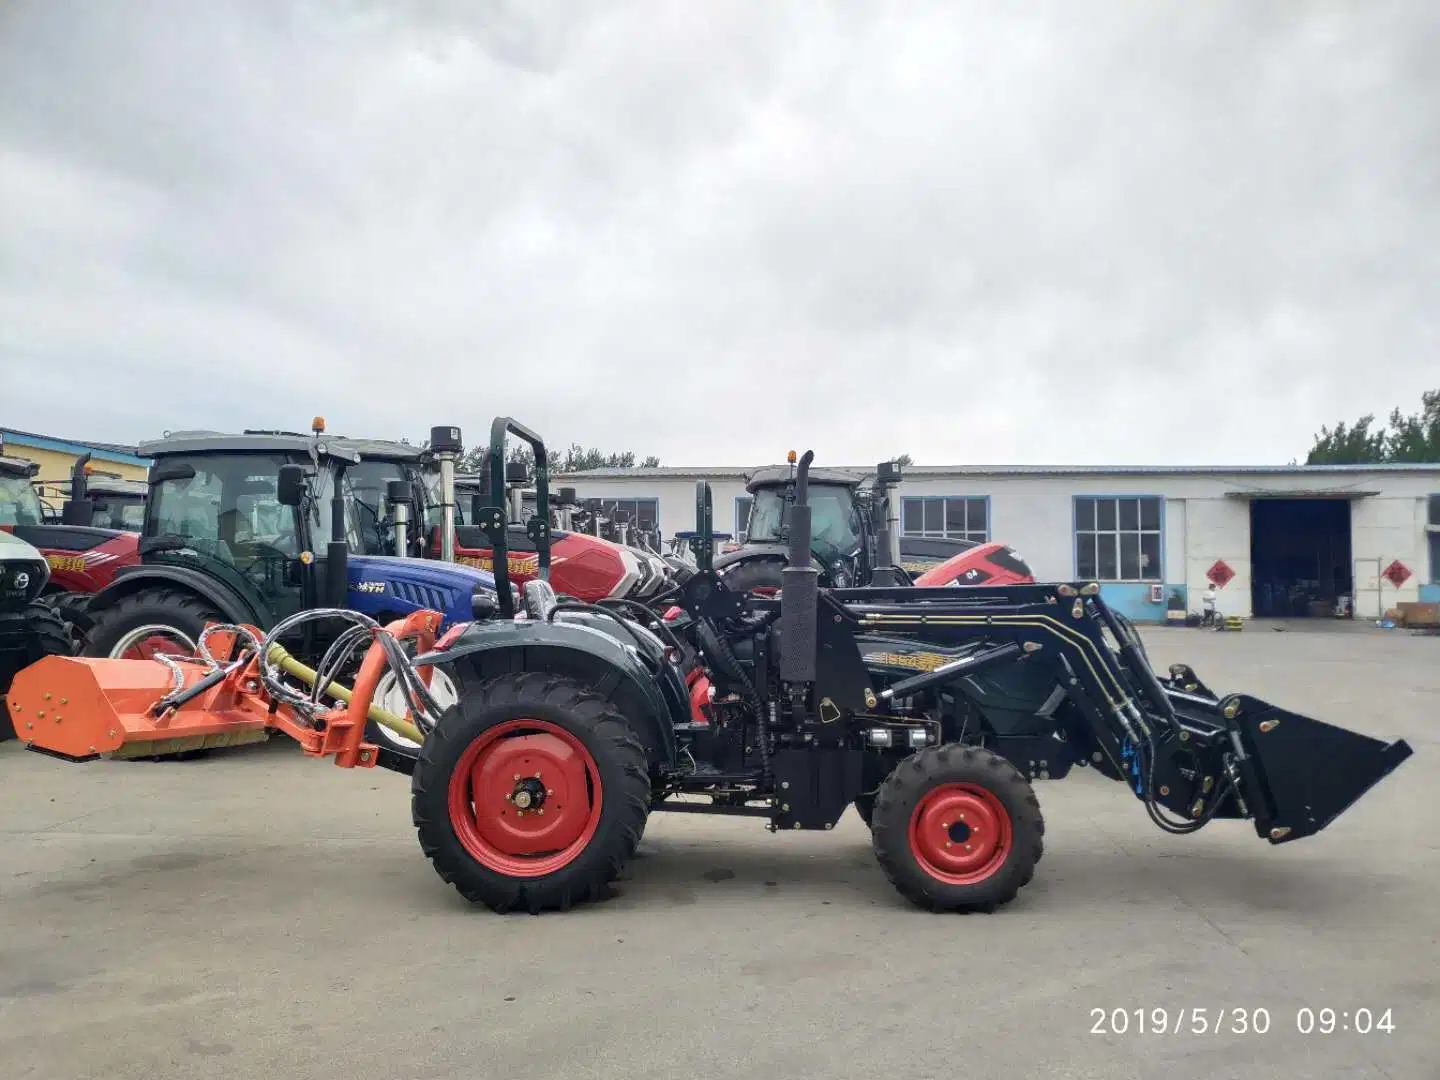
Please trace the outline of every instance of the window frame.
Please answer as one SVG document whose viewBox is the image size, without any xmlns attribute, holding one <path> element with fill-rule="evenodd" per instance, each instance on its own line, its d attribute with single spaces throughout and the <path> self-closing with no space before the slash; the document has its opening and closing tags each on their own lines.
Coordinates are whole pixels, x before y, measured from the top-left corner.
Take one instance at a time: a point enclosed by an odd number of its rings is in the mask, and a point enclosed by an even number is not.
<svg viewBox="0 0 1440 1080">
<path fill-rule="evenodd" d="M 746 540 L 748 528 L 748 521 L 754 502 L 754 496 L 747 494 L 734 497 L 734 528 L 733 535 L 737 543 L 743 544 Z"/>
<path fill-rule="evenodd" d="M 608 516 L 620 512 L 626 512 L 627 504 L 633 504 L 633 509 L 630 525 L 632 529 L 638 527 L 637 520 L 640 516 L 640 504 L 650 503 L 654 511 L 651 516 L 652 528 L 659 529 L 660 500 L 656 497 L 636 496 L 625 496 L 623 497 L 601 497 L 603 512 Z"/>
<path fill-rule="evenodd" d="M 1166 583 L 1166 496 L 1156 493 L 1089 493 L 1072 495 L 1072 570 L 1076 581 L 1093 581 L 1100 584 L 1162 585 Z M 1082 576 L 1079 568 L 1081 536 L 1113 536 L 1115 547 L 1115 577 L 1101 576 L 1097 539 L 1095 574 Z M 1151 576 L 1146 576 L 1145 567 L 1139 567 L 1140 577 L 1124 577 L 1120 536 L 1135 535 L 1138 550 L 1137 557 L 1144 554 L 1143 536 L 1153 535 L 1157 538 L 1158 564 Z M 1113 528 L 1099 528 L 1099 505 L 1106 502 L 1114 503 L 1115 521 Z M 1120 503 L 1136 501 L 1136 526 L 1132 528 L 1122 527 Z M 1082 501 L 1093 502 L 1095 506 L 1095 525 L 1088 528 L 1081 528 L 1079 508 Z M 1156 528 L 1144 528 L 1143 506 L 1147 501 L 1155 503 L 1158 511 Z"/>
<path fill-rule="evenodd" d="M 899 516 L 900 536 L 919 539 L 960 540 L 981 544 L 991 543 L 993 525 L 991 495 L 955 494 L 902 496 Z M 924 525 L 924 505 L 933 502 L 942 503 L 942 528 L 938 531 L 926 529 Z M 951 532 L 948 514 L 950 501 L 966 503 L 964 528 L 955 533 Z M 905 525 L 906 507 L 912 503 L 921 505 L 922 527 L 918 532 L 908 530 Z M 970 502 L 983 504 L 985 526 L 983 531 L 969 528 Z"/>
<path fill-rule="evenodd" d="M 1440 585 L 1440 493 L 1432 493 L 1427 498 L 1426 536 L 1427 542 L 1426 546 L 1429 559 L 1429 585 Z"/>
</svg>

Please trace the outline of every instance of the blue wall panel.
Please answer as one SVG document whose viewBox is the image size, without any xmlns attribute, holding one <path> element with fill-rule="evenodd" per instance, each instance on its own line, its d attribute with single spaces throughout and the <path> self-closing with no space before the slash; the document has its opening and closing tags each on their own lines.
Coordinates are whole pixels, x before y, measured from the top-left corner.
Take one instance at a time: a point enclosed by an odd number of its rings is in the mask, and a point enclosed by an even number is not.
<svg viewBox="0 0 1440 1080">
<path fill-rule="evenodd" d="M 1167 622 L 1168 599 L 1177 592 L 1188 606 L 1188 588 L 1184 585 L 1166 584 L 1163 589 L 1165 601 L 1154 603 L 1150 601 L 1150 583 L 1100 583 L 1100 594 L 1107 605 L 1133 622 L 1158 624 Z"/>
</svg>

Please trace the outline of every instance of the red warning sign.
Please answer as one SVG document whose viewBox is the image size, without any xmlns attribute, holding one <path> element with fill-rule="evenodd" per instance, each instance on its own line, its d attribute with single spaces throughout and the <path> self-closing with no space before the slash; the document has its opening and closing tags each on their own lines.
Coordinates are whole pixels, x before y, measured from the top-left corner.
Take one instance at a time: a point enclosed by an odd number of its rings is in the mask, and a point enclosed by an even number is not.
<svg viewBox="0 0 1440 1080">
<path fill-rule="evenodd" d="M 1398 589 L 1412 576 L 1411 571 L 1398 560 L 1394 560 L 1383 572 L 1383 576 Z"/>
<path fill-rule="evenodd" d="M 1222 589 L 1235 575 L 1233 570 L 1222 560 L 1217 560 L 1206 573 L 1207 579 Z"/>
</svg>

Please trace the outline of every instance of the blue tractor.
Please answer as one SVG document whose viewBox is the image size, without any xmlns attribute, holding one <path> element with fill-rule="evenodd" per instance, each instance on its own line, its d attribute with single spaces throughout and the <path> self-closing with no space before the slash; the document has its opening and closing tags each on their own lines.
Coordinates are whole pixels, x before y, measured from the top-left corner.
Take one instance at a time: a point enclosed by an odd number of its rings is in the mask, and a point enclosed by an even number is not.
<svg viewBox="0 0 1440 1080">
<path fill-rule="evenodd" d="M 183 431 L 140 446 L 139 454 L 152 459 L 138 565 L 121 569 L 112 584 L 91 598 L 82 656 L 122 658 L 195 655 L 207 624 L 247 624 L 266 631 L 298 612 L 330 608 L 361 612 L 384 623 L 417 610 L 440 611 L 446 627 L 472 620 L 477 609 L 494 609 L 496 581 L 487 570 L 431 560 L 375 554 L 350 474 L 361 466 L 362 454 L 347 440 L 325 438 L 323 420 L 317 419 L 313 434 L 250 431 L 239 434 Z M 315 663 L 347 623 L 307 620 L 285 639 L 285 647 L 304 663 Z M 431 452 L 459 454 L 460 429 L 440 426 L 431 431 Z"/>
</svg>

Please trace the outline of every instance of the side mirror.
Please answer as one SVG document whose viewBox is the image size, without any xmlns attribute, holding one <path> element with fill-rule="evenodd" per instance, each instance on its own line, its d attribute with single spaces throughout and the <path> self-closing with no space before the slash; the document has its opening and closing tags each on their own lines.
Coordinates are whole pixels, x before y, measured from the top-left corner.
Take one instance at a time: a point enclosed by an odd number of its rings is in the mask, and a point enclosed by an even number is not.
<svg viewBox="0 0 1440 1080">
<path fill-rule="evenodd" d="M 563 487 L 559 489 L 558 496 L 559 502 L 564 505 L 575 505 L 578 501 L 578 497 L 577 490 L 572 487 Z"/>
<path fill-rule="evenodd" d="M 529 482 L 529 469 L 523 461 L 511 461 L 506 463 L 505 478 L 507 484 L 523 485 Z"/>
<path fill-rule="evenodd" d="M 281 466 L 278 473 L 277 500 L 281 505 L 293 507 L 301 505 L 306 491 L 305 470 L 300 464 L 288 463 Z"/>
</svg>

